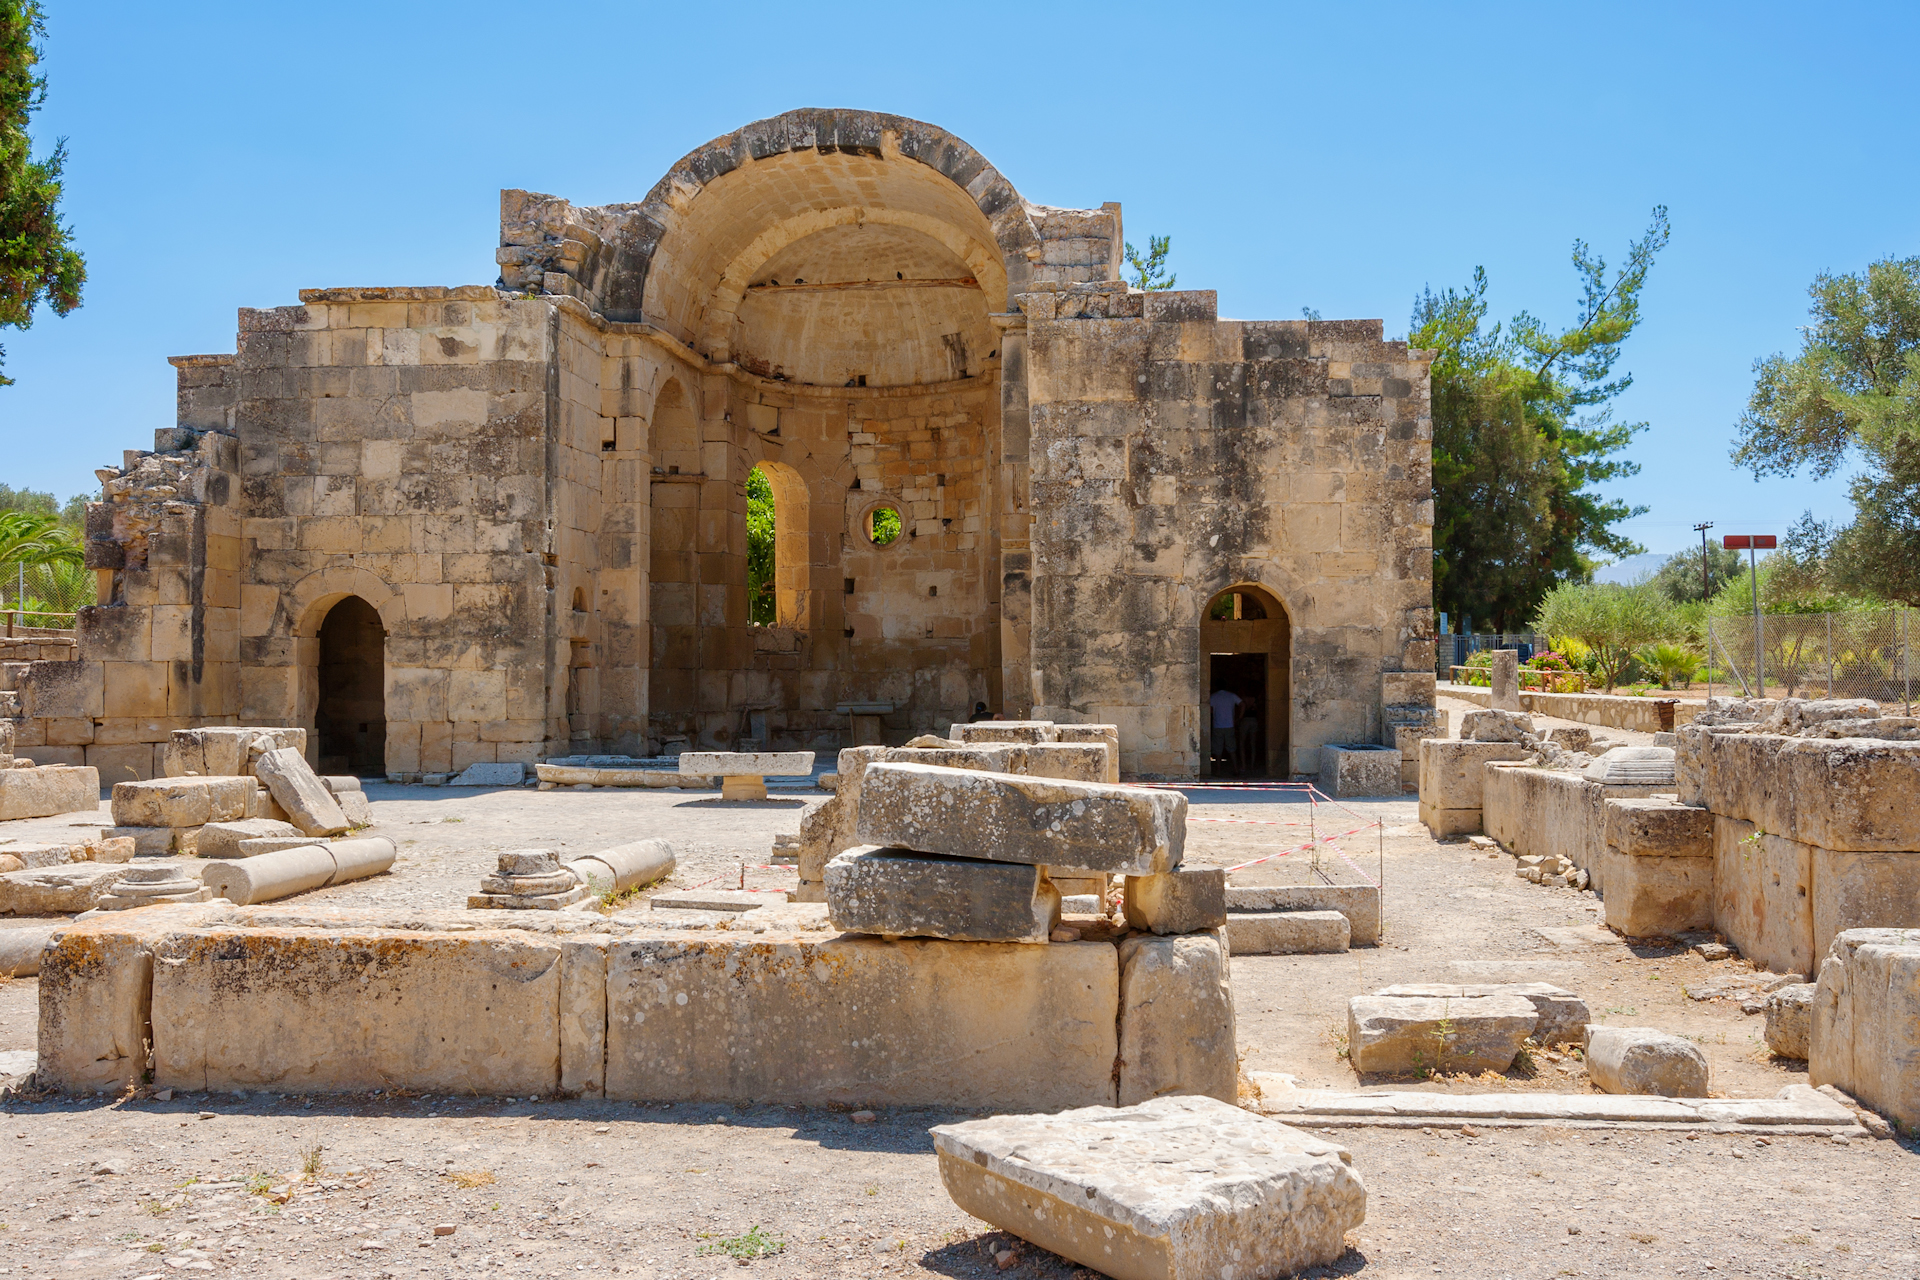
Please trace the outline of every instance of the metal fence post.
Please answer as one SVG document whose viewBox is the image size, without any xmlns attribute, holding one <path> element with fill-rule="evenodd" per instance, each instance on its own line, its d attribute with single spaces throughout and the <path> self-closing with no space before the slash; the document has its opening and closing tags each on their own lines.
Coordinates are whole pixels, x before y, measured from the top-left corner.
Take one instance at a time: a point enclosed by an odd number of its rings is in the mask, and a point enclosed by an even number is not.
<svg viewBox="0 0 1920 1280">
<path fill-rule="evenodd" d="M 1833 614 L 1829 612 L 1826 616 L 1826 641 L 1828 674 L 1827 693 L 1827 698 L 1832 699 L 1834 695 L 1833 690 L 1834 676 L 1833 637 Z"/>
</svg>

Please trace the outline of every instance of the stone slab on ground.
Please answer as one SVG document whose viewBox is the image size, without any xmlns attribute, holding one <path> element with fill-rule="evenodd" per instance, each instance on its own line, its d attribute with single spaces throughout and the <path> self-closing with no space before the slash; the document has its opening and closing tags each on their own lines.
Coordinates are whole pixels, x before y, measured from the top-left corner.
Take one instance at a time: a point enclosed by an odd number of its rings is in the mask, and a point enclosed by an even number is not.
<svg viewBox="0 0 1920 1280">
<path fill-rule="evenodd" d="M 280 748 L 263 754 L 255 763 L 255 775 L 269 789 L 275 801 L 287 812 L 289 821 L 307 835 L 318 836 L 336 835 L 348 830 L 350 823 L 339 803 L 300 754 L 289 748 Z"/>
<path fill-rule="evenodd" d="M 45 817 L 97 809 L 100 786 L 97 768 L 89 766 L 57 765 L 46 764 L 33 767 L 0 769 L 0 821 Z"/>
<path fill-rule="evenodd" d="M 27 977 L 36 975 L 40 972 L 41 957 L 54 932 L 66 924 L 66 920 L 62 917 L 53 920 L 0 928 L 0 977 Z"/>
<path fill-rule="evenodd" d="M 94 908 L 126 869 L 123 865 L 87 862 L 0 873 L 0 915 L 33 916 L 76 914 Z"/>
<path fill-rule="evenodd" d="M 858 846 L 828 861 L 825 870 L 828 912 L 834 927 L 846 932 L 895 937 L 933 937 L 959 941 L 1047 943 L 1061 916 L 1061 895 L 1039 866 L 951 858 L 899 849 Z"/>
<path fill-rule="evenodd" d="M 1582 1042 L 1591 1014 L 1585 1002 L 1571 992 L 1549 983 L 1531 983 L 1435 984 L 1399 984 L 1380 989 L 1374 995 L 1433 998 L 1514 995 L 1527 999 L 1534 1007 L 1539 1019 L 1531 1037 L 1542 1046 Z"/>
<path fill-rule="evenodd" d="M 671 771 L 636 767 L 540 764 L 535 764 L 535 774 L 543 790 L 558 787 L 614 787 L 660 789 L 706 789 L 718 784 L 712 777 L 690 776 Z"/>
<path fill-rule="evenodd" d="M 1008 1115 L 935 1127 L 931 1132 L 943 1183 L 962 1211 L 1116 1280 L 1193 1280 L 1280 1276 L 1334 1260 L 1346 1251 L 1345 1234 L 1365 1221 L 1366 1187 L 1340 1147 L 1208 1097 L 1167 1097 L 1125 1108 L 1089 1107 L 1051 1115 Z"/>
<path fill-rule="evenodd" d="M 612 1100 L 887 1105 L 1046 1111 L 1113 1101 L 1120 969 L 1114 945 L 1091 942 L 1038 946 L 911 939 L 889 942 L 860 935 L 741 933 L 616 941 L 609 952 L 606 1096 Z"/>
<path fill-rule="evenodd" d="M 1182 868 L 1155 876 L 1127 876 L 1124 885 L 1124 911 L 1128 926 L 1162 935 L 1191 933 L 1225 926 L 1227 919 L 1226 871 L 1219 868 Z"/>
<path fill-rule="evenodd" d="M 784 892 L 712 889 L 689 889 L 656 894 L 649 902 L 652 910 L 678 910 L 743 912 L 765 905 L 770 901 L 786 901 Z"/>
<path fill-rule="evenodd" d="M 1309 911 L 1233 912 L 1228 913 L 1225 933 L 1233 955 L 1265 954 L 1277 955 L 1342 953 L 1350 949 L 1351 926 L 1345 914 L 1334 910 Z"/>
<path fill-rule="evenodd" d="M 1437 1125 L 1468 1123 L 1477 1125 L 1578 1123 L 1613 1127 L 1752 1126 L 1760 1133 L 1795 1127 L 1816 1127 L 1836 1131 L 1858 1131 L 1856 1113 L 1804 1084 L 1787 1085 L 1773 1098 L 1729 1099 L 1670 1098 L 1657 1095 L 1564 1094 L 1519 1092 L 1468 1094 L 1381 1090 L 1348 1092 L 1299 1088 L 1292 1075 L 1255 1071 L 1249 1077 L 1259 1089 L 1258 1111 L 1304 1124 L 1353 1126 L 1386 1124 Z"/>
<path fill-rule="evenodd" d="M 808 751 L 794 752 L 686 752 L 679 755 L 677 769 L 680 774 L 707 777 L 731 777 L 806 776 L 811 774 L 816 754 Z"/>
<path fill-rule="evenodd" d="M 1587 1028 L 1585 1059 L 1589 1079 L 1603 1092 L 1615 1094 L 1650 1094 L 1668 1097 L 1707 1097 L 1710 1081 L 1709 1065 L 1705 1054 L 1689 1040 L 1656 1029 L 1594 1025 Z"/>
<path fill-rule="evenodd" d="M 172 828 L 195 827 L 211 822 L 227 822 L 245 819 L 254 784 L 252 779 L 235 776 L 205 776 L 156 779 L 116 783 L 112 788 L 111 811 L 114 824 L 123 827 Z"/>
<path fill-rule="evenodd" d="M 958 856 L 1135 875 L 1163 873 L 1180 865 L 1185 836 L 1187 799 L 1177 792 L 902 763 L 876 763 L 862 774 L 856 833 L 862 842 Z"/>
<path fill-rule="evenodd" d="M 207 858 L 233 859 L 248 856 L 240 850 L 242 842 L 258 839 L 296 837 L 304 844 L 311 844 L 311 838 L 305 837 L 291 824 L 264 818 L 251 818 L 228 822 L 208 823 L 202 827 L 196 845 L 196 855 Z"/>
<path fill-rule="evenodd" d="M 1478 1073 L 1487 1070 L 1504 1073 L 1539 1020 L 1531 1001 L 1512 995 L 1451 998 L 1418 998 L 1371 995 L 1351 997 L 1349 1004 L 1348 1050 L 1350 1063 L 1357 1072 L 1413 1075 L 1422 1071 Z"/>
<path fill-rule="evenodd" d="M 446 785 L 458 787 L 520 786 L 525 778 L 525 765 L 520 763 L 494 763 L 483 762 L 470 765 L 463 771 L 450 779 Z"/>
<path fill-rule="evenodd" d="M 1778 989 L 1770 994 L 1766 1008 L 1765 1039 L 1772 1052 L 1784 1058 L 1804 1060 L 1808 1057 L 1812 1011 L 1817 984 L 1795 983 Z"/>
<path fill-rule="evenodd" d="M 1589 973 L 1587 964 L 1581 961 L 1542 958 L 1510 960 L 1454 960 L 1448 962 L 1448 971 L 1456 981 L 1497 983 L 1512 982 L 1545 982 L 1571 988 Z"/>
<path fill-rule="evenodd" d="M 1337 910 L 1348 917 L 1351 945 L 1377 945 L 1380 935 L 1382 910 L 1380 889 L 1372 885 L 1345 885 L 1237 886 L 1229 884 L 1226 889 L 1227 911 L 1238 913 L 1278 911 L 1314 911 Z"/>
</svg>

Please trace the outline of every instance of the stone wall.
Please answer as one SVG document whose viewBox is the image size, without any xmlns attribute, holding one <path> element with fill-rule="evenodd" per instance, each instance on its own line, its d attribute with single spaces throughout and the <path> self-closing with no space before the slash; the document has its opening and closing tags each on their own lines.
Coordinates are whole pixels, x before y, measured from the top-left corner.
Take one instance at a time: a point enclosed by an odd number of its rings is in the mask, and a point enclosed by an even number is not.
<svg viewBox="0 0 1920 1280">
<path fill-rule="evenodd" d="M 1201 619 L 1216 595 L 1244 583 L 1278 599 L 1286 614 L 1291 650 L 1289 747 L 1293 772 L 1313 772 L 1323 743 L 1377 742 L 1382 734 L 1381 673 L 1432 670 L 1430 443 L 1426 355 L 1382 339 L 1380 322 L 1222 322 L 1212 292 L 1129 293 L 1116 285 L 1040 287 L 1019 299 L 1027 320 L 1027 385 L 1032 437 L 1033 577 L 1032 667 L 1035 717 L 1119 723 L 1125 771 L 1155 777 L 1191 777 L 1203 759 Z"/>
</svg>

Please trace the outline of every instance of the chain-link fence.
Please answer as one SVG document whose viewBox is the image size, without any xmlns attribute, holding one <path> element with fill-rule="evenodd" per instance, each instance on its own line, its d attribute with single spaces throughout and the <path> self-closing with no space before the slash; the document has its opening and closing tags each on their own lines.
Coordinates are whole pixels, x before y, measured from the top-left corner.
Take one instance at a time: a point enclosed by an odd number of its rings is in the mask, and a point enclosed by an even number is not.
<svg viewBox="0 0 1920 1280">
<path fill-rule="evenodd" d="M 1821 698 L 1868 698 L 1909 715 L 1916 691 L 1913 646 L 1920 636 L 1920 620 L 1912 609 L 1898 607 L 1842 613 L 1761 615 L 1758 651 L 1753 616 L 1709 619 L 1708 667 L 1701 674 L 1712 679 L 1715 695 Z"/>
</svg>

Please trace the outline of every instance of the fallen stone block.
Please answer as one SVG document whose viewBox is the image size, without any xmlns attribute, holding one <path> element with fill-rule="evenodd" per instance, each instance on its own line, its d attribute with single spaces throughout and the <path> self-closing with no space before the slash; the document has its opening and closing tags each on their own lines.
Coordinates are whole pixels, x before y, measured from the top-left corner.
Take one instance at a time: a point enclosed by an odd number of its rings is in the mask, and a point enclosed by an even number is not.
<svg viewBox="0 0 1920 1280">
<path fill-rule="evenodd" d="M 201 868 L 201 880 L 214 894 L 239 906 L 251 905 L 323 887 L 333 878 L 335 866 L 332 854 L 325 848 L 309 845 L 251 857 L 211 861 Z"/>
<path fill-rule="evenodd" d="M 155 1087 L 193 1090 L 255 1088 L 297 1093 L 402 1088 L 436 1093 L 549 1094 L 560 1086 L 560 940 L 491 929 L 458 934 L 387 931 L 268 929 L 201 929 L 178 932 L 154 942 L 151 1016 Z"/>
<path fill-rule="evenodd" d="M 558 910 L 587 898 L 589 890 L 580 877 L 561 865 L 554 851 L 543 849 L 525 849 L 499 854 L 496 872 L 483 878 L 480 893 L 468 897 L 468 909 Z"/>
<path fill-rule="evenodd" d="M 23 916 L 69 915 L 93 909 L 118 878 L 124 868 L 120 865 L 88 862 L 0 873 L 0 915 Z"/>
<path fill-rule="evenodd" d="M 1225 933 L 1232 955 L 1270 954 L 1280 955 L 1341 953 L 1349 950 L 1351 943 L 1351 926 L 1345 913 L 1334 910 L 1311 910 L 1307 911 L 1228 912 Z"/>
<path fill-rule="evenodd" d="M 895 937 L 925 937 L 984 942 L 1047 943 L 1061 916 L 1061 895 L 1039 866 L 951 858 L 899 849 L 860 846 L 834 857 L 825 867 L 828 913 L 834 927 L 846 932 Z"/>
<path fill-rule="evenodd" d="M 1609 786 L 1673 786 L 1675 782 L 1674 749 L 1667 747 L 1613 747 L 1591 763 L 1583 773 L 1587 779 Z"/>
<path fill-rule="evenodd" d="M 1628 937 L 1653 937 L 1713 927 L 1713 858 L 1712 815 L 1705 809 L 1681 805 L 1669 799 L 1647 797 L 1603 800 L 1604 862 L 1601 872 L 1607 925 Z"/>
<path fill-rule="evenodd" d="M 254 764 L 255 774 L 271 792 L 276 802 L 288 813 L 290 822 L 309 836 L 335 835 L 347 830 L 350 824 L 339 804 L 300 754 L 288 747 L 263 753 Z"/>
<path fill-rule="evenodd" d="M 668 789 L 704 789 L 715 785 L 712 777 L 684 776 L 675 772 L 626 767 L 559 765 L 547 762 L 537 764 L 534 769 L 542 791 L 562 787 L 610 787 Z"/>
<path fill-rule="evenodd" d="M 63 926 L 64 922 L 22 925 L 10 927 L 0 927 L 0 975 L 15 977 L 35 976 L 39 973 L 42 954 L 56 929 Z"/>
<path fill-rule="evenodd" d="M 1226 886 L 1226 909 L 1233 913 L 1337 910 L 1347 917 L 1350 927 L 1350 945 L 1376 945 L 1380 937 L 1382 911 L 1380 889 L 1373 885 L 1338 885 L 1309 884 L 1281 886 Z"/>
<path fill-rule="evenodd" d="M 30 870 L 62 866 L 79 861 L 87 861 L 85 845 L 65 842 L 15 842 L 0 847 L 0 852 L 18 861 L 18 869 Z"/>
<path fill-rule="evenodd" d="M 200 857 L 230 859 L 242 857 L 240 846 L 243 841 L 275 837 L 297 837 L 302 844 L 312 844 L 311 838 L 305 837 L 291 824 L 263 818 L 254 818 L 234 821 L 209 823 L 202 827 L 196 843 L 196 852 Z"/>
<path fill-rule="evenodd" d="M 1545 1046 L 1567 1043 L 1583 1043 L 1591 1014 L 1584 1001 L 1572 993 L 1549 983 L 1525 983 L 1442 984 L 1400 984 L 1376 990 L 1375 996 L 1434 998 L 1450 998 L 1513 995 L 1529 1000 L 1539 1019 L 1530 1038 Z"/>
<path fill-rule="evenodd" d="M 373 825 L 373 816 L 369 800 L 361 790 L 337 792 L 334 797 L 352 828 L 364 828 Z"/>
<path fill-rule="evenodd" d="M 1237 1064 L 1234 1011 L 1228 977 L 1227 951 L 1219 930 L 1168 937 L 1130 935 L 1119 944 L 1119 1103 L 1124 1106 L 1169 1094 L 1207 1095 L 1230 1103 L 1237 1095 Z"/>
<path fill-rule="evenodd" d="M 1162 935 L 1191 933 L 1224 927 L 1227 920 L 1226 871 L 1218 868 L 1182 868 L 1155 876 L 1129 876 L 1125 878 L 1124 909 L 1128 926 Z"/>
<path fill-rule="evenodd" d="M 364 792 L 364 781 L 356 775 L 319 775 L 322 783 L 336 798 L 349 792 Z M 524 770 L 524 765 L 516 766 Z"/>
<path fill-rule="evenodd" d="M 1359 743 L 1323 745 L 1320 749 L 1319 787 L 1327 794 L 1337 798 L 1375 796 L 1399 796 L 1403 793 L 1400 753 L 1392 747 Z"/>
<path fill-rule="evenodd" d="M 119 827 L 176 828 L 197 827 L 208 823 L 245 820 L 253 783 L 250 779 L 234 776 L 195 776 L 116 783 L 112 790 L 111 810 L 114 824 Z"/>
<path fill-rule="evenodd" d="M 1032 744 L 1056 741 L 1056 725 L 1052 721 L 981 721 L 969 723 L 953 723 L 948 734 L 949 740 L 965 744 Z"/>
<path fill-rule="evenodd" d="M 1098 1273 L 1124 1280 L 1210 1280 L 1283 1276 L 1335 1260 L 1346 1251 L 1345 1234 L 1365 1221 L 1366 1189 L 1344 1149 L 1211 1098 L 1169 1096 L 1122 1109 L 1094 1106 L 1051 1115 L 1007 1115 L 932 1128 L 943 1184 L 960 1210 Z"/>
<path fill-rule="evenodd" d="M 1505 1072 L 1539 1021 L 1531 1001 L 1512 995 L 1447 998 L 1386 997 L 1377 995 L 1352 997 L 1349 1003 L 1348 1059 L 1357 1072 L 1392 1074 Z"/>
<path fill-rule="evenodd" d="M 1805 1060 L 1808 1056 L 1813 1003 L 1818 984 L 1798 983 L 1780 988 L 1769 995 L 1766 1008 L 1765 1038 L 1773 1053 L 1784 1058 Z"/>
<path fill-rule="evenodd" d="M 92 766 L 49 765 L 26 768 L 11 767 L 0 770 L 0 821 L 98 811 L 99 787 L 98 770 Z"/>
<path fill-rule="evenodd" d="M 276 746 L 304 752 L 306 737 L 305 729 L 281 727 L 206 726 L 197 729 L 173 730 L 162 754 L 162 767 L 167 777 L 179 777 L 191 774 L 205 776 L 235 776 L 252 774 L 253 746 L 263 735 Z"/>
<path fill-rule="evenodd" d="M 1119 970 L 1115 946 L 1087 941 L 1043 946 L 913 939 L 890 942 L 859 935 L 741 933 L 616 941 L 609 951 L 607 1093 L 609 1100 L 718 1101 L 1052 1110 L 1114 1099 Z"/>
<path fill-rule="evenodd" d="M 784 900 L 784 894 L 742 890 L 708 889 L 694 889 L 660 893 L 650 899 L 650 907 L 654 910 L 728 911 L 733 912 L 749 911 L 772 901 Z"/>
<path fill-rule="evenodd" d="M 1105 767 L 1099 780 L 1116 785 L 1120 783 L 1120 750 L 1118 726 L 1111 724 L 1060 724 L 1055 726 L 1053 742 L 1062 745 L 1098 744 L 1106 747 Z M 1055 774 L 1038 776 L 1065 776 Z"/>
<path fill-rule="evenodd" d="M 136 852 L 136 840 L 124 837 L 109 837 L 102 835 L 88 844 L 89 860 L 100 863 L 126 863 L 134 857 Z"/>
<path fill-rule="evenodd" d="M 1136 875 L 1163 873 L 1179 866 L 1184 842 L 1187 799 L 1177 792 L 1076 782 L 903 763 L 880 763 L 867 768 L 860 782 L 857 827 L 859 838 L 867 843 L 956 856 Z"/>
<path fill-rule="evenodd" d="M 265 818 L 283 822 L 287 821 L 286 811 L 273 799 L 270 791 L 258 785 L 257 778 L 255 788 L 249 802 L 246 817 L 250 819 L 257 818 Z"/>
<path fill-rule="evenodd" d="M 175 828 L 161 827 L 128 826 L 103 828 L 102 837 L 111 840 L 132 840 L 134 857 L 175 856 L 194 856 L 197 852 L 198 838 L 201 827 L 197 826 Z"/>
<path fill-rule="evenodd" d="M 1477 710 L 1464 713 L 1461 724 L 1461 739 L 1484 743 L 1524 744 L 1533 731 L 1532 717 L 1516 707 Z"/>
<path fill-rule="evenodd" d="M 469 766 L 459 774 L 449 779 L 447 785 L 461 787 L 520 786 L 525 778 L 525 764 L 476 763 Z"/>
<path fill-rule="evenodd" d="M 1709 1063 L 1703 1052 L 1689 1040 L 1650 1028 L 1592 1026 L 1587 1029 L 1585 1061 L 1589 1078 L 1596 1087 L 1607 1093 L 1685 1097 L 1707 1097 L 1709 1087 Z"/>
<path fill-rule="evenodd" d="M 576 858 L 566 863 L 596 892 L 622 892 L 662 880 L 671 874 L 676 864 L 676 854 L 668 842 L 658 839 L 647 839 L 612 847 L 582 858 Z"/>
</svg>

